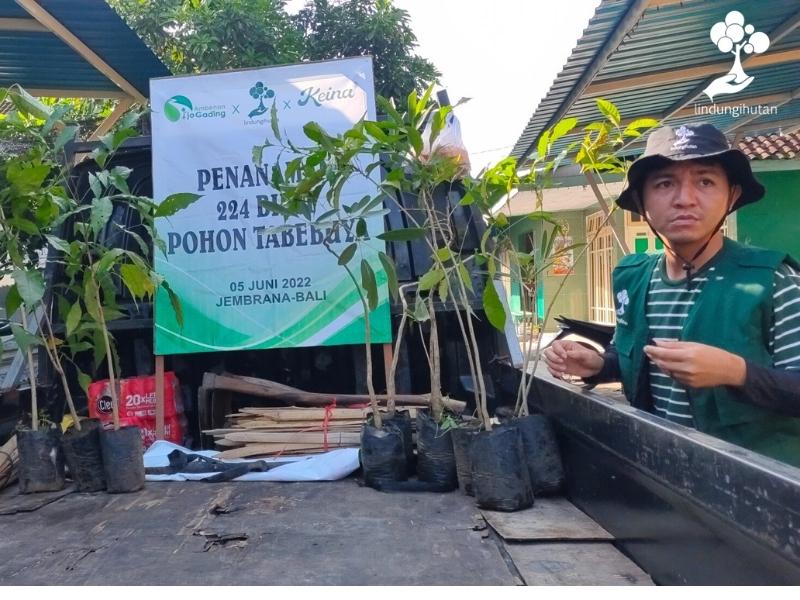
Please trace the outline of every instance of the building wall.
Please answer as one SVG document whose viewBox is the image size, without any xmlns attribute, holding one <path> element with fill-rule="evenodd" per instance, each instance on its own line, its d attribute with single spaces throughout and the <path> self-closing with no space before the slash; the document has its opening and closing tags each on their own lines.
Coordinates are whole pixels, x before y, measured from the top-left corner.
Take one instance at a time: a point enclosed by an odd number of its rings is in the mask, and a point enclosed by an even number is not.
<svg viewBox="0 0 800 600">
<path fill-rule="evenodd" d="M 568 276 L 552 275 L 546 272 L 540 276 L 540 295 L 538 306 L 539 318 L 543 318 L 551 304 L 550 315 L 545 327 L 545 331 L 554 331 L 558 328 L 553 320 L 554 316 L 563 315 L 586 320 L 588 312 L 586 289 L 587 273 L 587 264 L 585 256 L 576 261 L 572 274 Z M 584 211 L 568 211 L 555 213 L 556 218 L 565 222 L 569 230 L 568 234 L 573 240 L 572 244 L 585 242 L 585 224 Z M 524 239 L 531 235 L 538 245 L 542 236 L 542 227 L 547 226 L 549 234 L 553 226 L 521 217 L 517 222 L 516 240 L 518 249 L 526 248 Z M 512 284 L 510 304 L 513 310 L 520 306 L 518 286 Z M 573 255 L 576 260 L 581 253 L 582 248 L 574 248 Z M 563 281 L 563 289 L 558 291 Z"/>
<path fill-rule="evenodd" d="M 759 172 L 756 176 L 766 189 L 766 196 L 757 203 L 747 206 L 737 211 L 737 237 L 740 242 L 771 249 L 787 252 L 800 261 L 800 170 L 793 171 Z"/>
</svg>

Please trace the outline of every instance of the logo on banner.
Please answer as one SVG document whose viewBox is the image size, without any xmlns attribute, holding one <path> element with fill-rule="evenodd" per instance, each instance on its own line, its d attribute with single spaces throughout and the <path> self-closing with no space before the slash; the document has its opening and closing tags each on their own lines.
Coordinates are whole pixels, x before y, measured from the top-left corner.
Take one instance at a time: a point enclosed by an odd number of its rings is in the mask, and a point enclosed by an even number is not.
<svg viewBox="0 0 800 600">
<path fill-rule="evenodd" d="M 745 23 L 745 16 L 740 11 L 730 11 L 726 16 L 724 21 L 717 22 L 710 30 L 711 41 L 715 44 L 720 52 L 734 55 L 734 63 L 729 72 L 717 78 L 708 85 L 703 91 L 709 98 L 713 102 L 715 96 L 720 95 L 734 94 L 748 87 L 755 78 L 744 71 L 741 60 L 742 51 L 748 55 L 765 53 L 770 45 L 770 40 L 767 34 L 755 31 L 754 25 Z"/>
<path fill-rule="evenodd" d="M 252 110 L 248 115 L 251 118 L 264 114 L 269 110 L 264 104 L 264 100 L 268 100 L 275 97 L 275 92 L 263 83 L 259 81 L 252 87 L 251 87 L 249 92 L 250 96 L 259 102 L 258 106 Z"/>
<path fill-rule="evenodd" d="M 225 118 L 226 114 L 226 105 L 200 106 L 195 106 L 188 97 L 181 95 L 175 95 L 168 99 L 164 105 L 164 115 L 170 122 L 177 122 L 185 120 L 220 118 Z"/>
<path fill-rule="evenodd" d="M 175 95 L 167 100 L 164 105 L 164 114 L 167 119 L 172 122 L 177 122 L 189 111 L 193 111 L 193 105 L 190 99 L 182 95 Z"/>
<path fill-rule="evenodd" d="M 317 87 L 310 87 L 301 91 L 300 98 L 297 103 L 300 106 L 306 106 L 310 101 L 315 107 L 320 107 L 324 104 L 337 100 L 345 100 L 355 98 L 355 88 L 351 86 L 343 89 L 335 89 L 331 87 L 324 89 Z"/>
</svg>

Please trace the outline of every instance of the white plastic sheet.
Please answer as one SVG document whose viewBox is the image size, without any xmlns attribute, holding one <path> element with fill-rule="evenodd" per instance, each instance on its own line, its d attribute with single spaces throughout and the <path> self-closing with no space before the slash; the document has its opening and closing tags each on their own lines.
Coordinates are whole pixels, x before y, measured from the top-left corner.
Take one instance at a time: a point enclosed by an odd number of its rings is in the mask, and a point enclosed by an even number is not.
<svg viewBox="0 0 800 600">
<path fill-rule="evenodd" d="M 236 481 L 278 481 L 287 482 L 310 481 L 331 481 L 345 478 L 359 468 L 358 448 L 344 448 L 334 450 L 321 454 L 302 457 L 283 457 L 275 459 L 263 459 L 267 462 L 291 462 L 265 472 L 250 472 L 234 480 Z M 169 466 L 168 455 L 176 449 L 186 453 L 194 453 L 213 458 L 220 453 L 216 451 L 194 451 L 167 441 L 158 440 L 144 454 L 144 468 Z M 198 481 L 214 475 L 214 473 L 179 473 L 170 475 L 146 475 L 146 481 Z M 243 459 L 225 461 L 230 463 L 253 462 Z"/>
</svg>

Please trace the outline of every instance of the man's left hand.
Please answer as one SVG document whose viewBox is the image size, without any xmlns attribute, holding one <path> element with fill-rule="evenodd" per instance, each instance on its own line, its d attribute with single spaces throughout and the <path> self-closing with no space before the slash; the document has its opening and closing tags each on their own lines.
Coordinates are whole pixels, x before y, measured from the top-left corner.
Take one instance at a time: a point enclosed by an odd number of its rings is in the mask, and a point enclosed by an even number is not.
<svg viewBox="0 0 800 600">
<path fill-rule="evenodd" d="M 665 373 L 683 385 L 693 388 L 705 388 L 723 385 L 736 386 L 744 386 L 746 375 L 746 362 L 742 357 L 713 346 L 692 342 L 655 340 L 656 345 L 646 345 L 644 351 L 651 361 Z"/>
</svg>

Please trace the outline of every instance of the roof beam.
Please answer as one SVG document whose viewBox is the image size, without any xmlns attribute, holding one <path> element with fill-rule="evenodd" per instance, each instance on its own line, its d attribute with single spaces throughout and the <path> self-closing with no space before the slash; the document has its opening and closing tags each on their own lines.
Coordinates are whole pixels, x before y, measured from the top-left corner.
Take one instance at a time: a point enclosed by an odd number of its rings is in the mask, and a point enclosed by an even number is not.
<svg viewBox="0 0 800 600">
<path fill-rule="evenodd" d="M 678 70 L 665 70 L 632 77 L 612 80 L 592 84 L 586 88 L 585 96 L 603 95 L 647 87 L 693 80 L 726 72 L 730 67 L 730 61 L 724 61 L 705 64 Z M 753 56 L 742 62 L 743 66 L 758 68 L 800 61 L 800 49 L 790 49 L 761 55 Z M 703 89 L 707 86 L 703 85 Z"/>
<path fill-rule="evenodd" d="M 107 90 L 79 89 L 36 88 L 27 87 L 23 88 L 31 95 L 37 97 L 76 98 L 108 98 L 117 99 L 130 98 L 127 94 L 121 91 Z"/>
<path fill-rule="evenodd" d="M 109 65 L 54 17 L 38 4 L 37 0 L 14 0 L 35 19 L 58 37 L 117 86 L 136 101 L 142 104 L 146 103 L 147 99 L 129 82 Z"/>
<path fill-rule="evenodd" d="M 21 18 L 0 18 L 0 31 L 25 32 L 47 32 L 50 31 L 35 19 Z"/>
<path fill-rule="evenodd" d="M 764 115 L 754 114 L 756 115 L 751 114 L 735 122 L 724 131 L 728 133 L 734 130 L 739 129 L 743 126 L 758 119 Z M 797 88 L 788 93 L 784 94 L 785 98 L 779 101 L 777 101 L 773 104 L 776 108 L 788 103 L 797 98 L 800 97 L 800 88 Z"/>
<path fill-rule="evenodd" d="M 800 118 L 796 117 L 792 118 L 772 121 L 761 122 L 753 121 L 739 124 L 739 123 L 734 124 L 735 128 L 732 130 L 735 132 L 742 132 L 755 131 L 761 129 L 765 130 L 774 128 L 776 131 L 787 128 L 791 129 L 791 128 L 800 124 Z"/>
<path fill-rule="evenodd" d="M 88 141 L 95 141 L 110 131 L 111 129 L 131 106 L 133 102 L 132 98 L 120 99 L 111 113 L 103 121 L 93 133 L 90 137 Z"/>
</svg>

